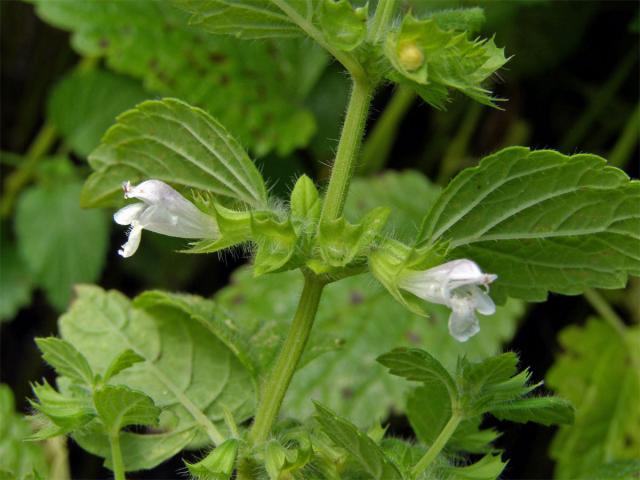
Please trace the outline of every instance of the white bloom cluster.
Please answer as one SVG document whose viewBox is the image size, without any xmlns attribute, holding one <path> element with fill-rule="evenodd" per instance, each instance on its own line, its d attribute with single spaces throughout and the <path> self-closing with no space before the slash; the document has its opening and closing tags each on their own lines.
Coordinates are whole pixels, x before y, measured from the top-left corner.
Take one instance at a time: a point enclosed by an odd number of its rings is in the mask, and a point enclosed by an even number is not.
<svg viewBox="0 0 640 480">
<path fill-rule="evenodd" d="M 125 206 L 115 213 L 113 218 L 119 225 L 130 225 L 128 240 L 117 253 L 124 257 L 130 257 L 135 253 L 139 245 L 143 229 L 169 236 L 198 239 L 216 238 L 220 235 L 215 219 L 199 210 L 196 206 L 167 184 L 158 180 L 147 180 L 134 187 L 127 181 L 123 186 L 124 198 L 135 198 L 142 201 Z"/>
<path fill-rule="evenodd" d="M 425 271 L 409 271 L 400 278 L 398 286 L 403 289 L 429 302 L 445 305 L 452 310 L 448 324 L 451 335 L 459 341 L 464 342 L 480 331 L 480 327 L 474 311 L 484 315 L 495 314 L 496 306 L 488 294 L 488 285 L 497 279 L 497 275 L 484 273 L 475 262 L 467 259 L 461 259 L 451 261 Z"/>
</svg>

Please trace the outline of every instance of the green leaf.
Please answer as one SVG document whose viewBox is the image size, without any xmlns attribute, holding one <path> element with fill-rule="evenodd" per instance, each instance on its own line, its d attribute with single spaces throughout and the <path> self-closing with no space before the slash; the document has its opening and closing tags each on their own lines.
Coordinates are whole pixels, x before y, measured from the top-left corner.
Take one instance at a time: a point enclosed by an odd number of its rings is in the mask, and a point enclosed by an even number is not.
<svg viewBox="0 0 640 480">
<path fill-rule="evenodd" d="M 219 231 L 220 237 L 214 240 L 208 239 L 199 240 L 190 244 L 190 248 L 181 251 L 184 253 L 190 253 L 194 254 L 203 253 L 210 253 L 217 252 L 250 241 L 253 236 L 251 225 L 251 212 L 243 211 L 238 211 L 226 208 L 214 202 L 213 199 L 206 199 L 202 192 L 198 192 L 198 194 L 194 195 L 196 204 L 203 210 L 215 217 Z"/>
<path fill-rule="evenodd" d="M 37 186 L 27 189 L 18 200 L 15 223 L 19 251 L 30 271 L 36 284 L 44 289 L 50 302 L 58 309 L 64 309 L 68 303 L 75 283 L 97 281 L 102 270 L 108 245 L 108 221 L 103 212 L 82 210 L 79 204 L 81 185 L 74 182 L 56 184 L 49 187 Z"/>
<path fill-rule="evenodd" d="M 108 383 L 111 378 L 126 369 L 137 363 L 144 361 L 144 358 L 130 349 L 126 349 L 116 356 L 107 368 L 103 379 L 104 383 Z"/>
<path fill-rule="evenodd" d="M 209 0 L 205 1 L 195 0 L 173 0 L 178 6 L 193 14 L 189 22 L 216 34 L 225 34 L 247 39 L 258 39 L 274 37 L 287 37 L 298 36 L 303 33 L 295 23 L 275 4 L 261 0 Z M 308 19 L 314 15 L 314 1 L 286 0 L 282 2 L 291 7 L 304 18 Z"/>
<path fill-rule="evenodd" d="M 123 348 L 131 350 L 146 360 L 123 370 L 113 377 L 110 382 L 146 393 L 163 412 L 159 426 L 165 433 L 182 432 L 196 428 L 199 433 L 198 442 L 215 443 L 222 440 L 225 427 L 223 406 L 230 410 L 239 423 L 252 415 L 255 398 L 255 387 L 250 373 L 229 348 L 209 330 L 182 310 L 162 303 L 146 302 L 143 308 L 134 307 L 127 298 L 115 291 L 106 292 L 98 287 L 80 286 L 77 290 L 78 297 L 70 309 L 59 321 L 61 336 L 75 346 L 87 359 L 94 372 L 103 375 Z"/>
<path fill-rule="evenodd" d="M 87 70 L 77 70 L 67 75 L 55 86 L 48 100 L 47 117 L 60 133 L 66 144 L 78 154 L 85 157 L 98 145 L 103 134 L 114 122 L 118 114 L 133 107 L 151 96 L 138 82 L 130 78 L 97 69 Z"/>
<path fill-rule="evenodd" d="M 581 154 L 568 157 L 553 151 L 534 151 L 521 147 L 510 147 L 483 159 L 478 167 L 465 170 L 448 185 L 425 219 L 418 241 L 428 246 L 446 241 L 450 247 L 449 258 L 470 258 L 480 265 L 483 270 L 498 274 L 498 279 L 492 286 L 492 296 L 502 300 L 506 295 L 533 301 L 545 300 L 548 291 L 571 295 L 579 293 L 588 287 L 617 288 L 625 285 L 628 274 L 640 275 L 640 258 L 636 247 L 640 234 L 640 211 L 637 207 L 640 196 L 640 183 L 629 179 L 621 170 L 606 166 L 605 160 L 593 155 Z"/>
<path fill-rule="evenodd" d="M 0 384 L 0 477 L 3 478 L 20 480 L 37 478 L 39 476 L 46 478 L 48 469 L 43 448 L 39 443 L 25 441 L 31 433 L 31 429 L 26 419 L 15 411 L 15 405 L 13 393 L 8 385 Z"/>
<path fill-rule="evenodd" d="M 349 0 L 322 0 L 319 18 L 319 23 L 326 40 L 332 45 L 342 50 L 351 51 L 361 44 L 365 37 L 367 32 L 368 4 L 361 8 L 354 8 L 351 4 Z"/>
<path fill-rule="evenodd" d="M 180 452 L 193 441 L 197 433 L 196 428 L 188 428 L 159 433 L 137 433 L 124 431 L 120 433 L 120 444 L 125 466 L 128 471 L 149 470 Z M 73 438 L 83 449 L 93 454 L 105 458 L 104 465 L 108 468 L 112 468 L 111 455 L 111 450 L 108 438 L 104 433 L 104 428 L 93 422 L 90 426 L 74 433 Z"/>
<path fill-rule="evenodd" d="M 45 380 L 43 384 L 34 384 L 32 387 L 38 402 L 30 401 L 31 405 L 39 412 L 43 414 L 54 423 L 57 429 L 46 430 L 41 430 L 33 436 L 37 439 L 42 439 L 68 433 L 81 428 L 87 424 L 95 417 L 95 413 L 91 403 L 91 399 L 87 394 L 82 397 L 65 395 L 57 391 Z"/>
<path fill-rule="evenodd" d="M 611 462 L 600 465 L 592 471 L 588 473 L 588 478 L 594 480 L 606 478 L 608 480 L 629 480 L 637 478 L 640 473 L 640 460 L 629 460 L 625 461 Z"/>
<path fill-rule="evenodd" d="M 435 384 L 440 384 L 444 386 L 452 400 L 457 400 L 457 386 L 447 370 L 442 365 L 439 361 L 425 351 L 414 348 L 396 348 L 390 352 L 382 355 L 376 360 L 389 369 L 390 374 L 402 377 L 408 380 L 421 382 L 428 386 Z"/>
<path fill-rule="evenodd" d="M 396 466 L 388 459 L 380 448 L 365 434 L 357 429 L 357 427 L 348 421 L 338 416 L 330 410 L 315 402 L 316 413 L 315 417 L 324 433 L 338 446 L 346 450 L 352 458 L 368 476 L 368 478 L 382 480 L 403 479 Z"/>
<path fill-rule="evenodd" d="M 185 187 L 194 188 L 254 207 L 263 207 L 266 202 L 266 189 L 261 175 L 244 150 L 219 123 L 202 110 L 195 108 L 175 99 L 165 99 L 161 101 L 147 101 L 118 117 L 118 122 L 104 135 L 101 145 L 89 156 L 89 162 L 96 172 L 89 177 L 82 192 L 82 203 L 86 206 L 108 205 L 120 194 L 123 182 L 128 180 L 134 183 L 151 177 Z"/>
<path fill-rule="evenodd" d="M 58 375 L 67 377 L 72 380 L 86 386 L 93 386 L 93 374 L 87 361 L 82 354 L 75 349 L 71 344 L 61 339 L 54 337 L 47 338 L 36 338 L 35 341 L 42 354 L 45 361 L 55 368 Z"/>
<path fill-rule="evenodd" d="M 411 391 L 407 399 L 406 414 L 413 430 L 419 440 L 426 445 L 431 445 L 440 433 L 451 416 L 452 411 L 449 392 L 445 384 L 441 382 L 432 382 L 427 386 L 421 386 Z"/>
<path fill-rule="evenodd" d="M 494 480 L 498 478 L 506 466 L 508 462 L 503 462 L 500 455 L 492 455 L 490 454 L 485 456 L 473 464 L 461 467 L 449 467 L 444 470 L 446 472 L 453 476 L 453 478 L 463 480 Z"/>
<path fill-rule="evenodd" d="M 271 212 L 257 212 L 251 216 L 251 228 L 253 235 L 253 241 L 258 245 L 254 258 L 254 275 L 259 276 L 268 273 L 292 269 L 298 266 L 294 258 L 298 242 L 298 238 L 290 219 L 279 220 Z"/>
<path fill-rule="evenodd" d="M 160 409 L 156 406 L 150 397 L 141 392 L 132 390 L 123 386 L 114 386 L 108 385 L 99 389 L 95 392 L 93 397 L 96 410 L 106 429 L 113 434 L 115 434 L 125 427 L 132 425 L 145 425 L 152 426 L 157 425 Z"/>
<path fill-rule="evenodd" d="M 229 480 L 233 471 L 240 442 L 236 439 L 228 439 L 197 463 L 193 463 L 184 462 L 190 472 L 196 479 L 219 480 Z"/>
<path fill-rule="evenodd" d="M 445 30 L 449 30 L 464 31 L 468 33 L 472 33 L 479 32 L 485 22 L 485 16 L 483 8 L 479 7 L 472 7 L 470 8 L 459 8 L 440 10 L 429 12 L 427 17 L 433 19 L 440 29 Z"/>
<path fill-rule="evenodd" d="M 614 461 L 635 460 L 640 449 L 640 409 L 637 401 L 640 396 L 640 378 L 637 373 L 640 362 L 640 329 L 636 326 L 627 328 L 620 332 L 601 320 L 592 318 L 583 326 L 569 326 L 560 333 L 559 340 L 563 351 L 547 374 L 547 383 L 561 395 L 569 399 L 576 407 L 576 416 L 574 425 L 561 427 L 551 444 L 551 456 L 556 462 L 555 477 L 559 479 L 594 478 L 595 472 L 601 465 Z M 607 473 L 599 478 L 610 478 Z"/>
<path fill-rule="evenodd" d="M 448 88 L 456 89 L 482 104 L 493 106 L 496 100 L 488 89 L 481 87 L 482 83 L 507 62 L 503 49 L 497 48 L 493 40 L 468 40 L 466 32 L 461 33 L 450 30 L 443 30 L 435 19 L 418 20 L 408 13 L 404 18 L 399 30 L 389 35 L 385 43 L 384 52 L 394 70 L 388 75 L 391 80 L 410 86 L 426 101 L 437 108 L 443 108 L 448 100 Z"/>
<path fill-rule="evenodd" d="M 217 118 L 246 145 L 261 156 L 275 149 L 280 155 L 285 155 L 309 142 L 315 130 L 315 121 L 310 111 L 302 104 L 327 62 L 327 56 L 321 48 L 304 41 L 283 41 L 239 42 L 235 39 L 211 35 L 188 25 L 188 15 L 166 1 L 104 2 L 30 0 L 35 4 L 38 15 L 48 23 L 72 32 L 71 43 L 75 50 L 83 56 L 91 58 L 105 58 L 107 66 L 114 71 L 142 80 L 145 89 L 157 95 L 178 97 L 204 109 Z M 219 19 L 232 22 L 234 6 Z M 193 2 L 194 8 L 203 8 L 212 2 Z M 109 111 L 110 106 L 105 104 L 102 108 Z"/>
<path fill-rule="evenodd" d="M 533 422 L 545 425 L 572 424 L 574 420 L 574 408 L 572 404 L 564 399 L 556 397 L 530 397 L 512 401 L 491 409 L 490 413 L 497 418 L 501 420 L 507 420 L 520 423 Z"/>
<path fill-rule="evenodd" d="M 292 219 L 294 223 L 294 227 L 299 231 L 305 231 L 313 227 L 319 218 L 322 204 L 320 200 L 318 191 L 313 182 L 308 176 L 302 174 L 298 179 L 291 193 L 290 204 Z"/>
<path fill-rule="evenodd" d="M 32 287 L 32 282 L 26 267 L 19 255 L 16 247 L 13 243 L 9 241 L 3 233 L 0 237 L 0 265 L 2 265 L 2 275 L 0 275 L 0 322 L 11 320 L 17 313 L 22 308 L 30 303 Z"/>
</svg>

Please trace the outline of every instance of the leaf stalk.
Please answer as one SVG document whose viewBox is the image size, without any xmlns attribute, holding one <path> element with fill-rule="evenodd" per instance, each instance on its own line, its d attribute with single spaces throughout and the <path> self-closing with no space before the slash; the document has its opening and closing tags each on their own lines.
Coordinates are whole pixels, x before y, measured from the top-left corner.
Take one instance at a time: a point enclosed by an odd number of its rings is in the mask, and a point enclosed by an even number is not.
<svg viewBox="0 0 640 480">
<path fill-rule="evenodd" d="M 118 431 L 109 434 L 109 439 L 111 451 L 112 463 L 112 467 L 114 475 L 114 480 L 126 480 L 123 460 L 120 445 L 120 441 L 119 432 Z"/>
<path fill-rule="evenodd" d="M 458 410 L 454 407 L 452 415 L 443 429 L 430 447 L 411 470 L 412 477 L 416 478 L 426 470 L 430 466 L 433 461 L 446 445 L 449 440 L 457 428 L 462 419 L 462 416 Z"/>
</svg>

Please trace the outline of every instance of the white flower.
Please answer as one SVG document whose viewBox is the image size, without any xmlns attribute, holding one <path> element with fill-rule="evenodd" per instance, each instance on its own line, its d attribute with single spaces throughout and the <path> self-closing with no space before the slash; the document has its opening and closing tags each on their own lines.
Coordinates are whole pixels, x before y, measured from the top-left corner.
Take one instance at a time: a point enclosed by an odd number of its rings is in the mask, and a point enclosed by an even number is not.
<svg viewBox="0 0 640 480">
<path fill-rule="evenodd" d="M 123 184 L 124 198 L 138 198 L 141 202 L 130 204 L 121 209 L 114 214 L 114 221 L 121 225 L 130 225 L 128 240 L 117 253 L 124 257 L 130 257 L 135 253 L 139 245 L 143 229 L 169 236 L 200 239 L 207 238 L 217 238 L 219 232 L 215 219 L 199 210 L 196 206 L 167 184 L 158 180 L 147 180 L 136 186 L 132 186 L 129 181 Z"/>
<path fill-rule="evenodd" d="M 496 308 L 494 303 L 488 294 L 488 285 L 497 279 L 496 275 L 483 273 L 476 263 L 467 259 L 461 259 L 451 261 L 425 271 L 409 271 L 400 278 L 398 286 L 403 289 L 429 302 L 446 305 L 452 310 L 448 324 L 451 335 L 459 341 L 464 342 L 480 331 L 480 327 L 474 311 L 484 315 L 491 315 L 495 313 Z M 484 286 L 486 291 L 479 287 Z"/>
</svg>

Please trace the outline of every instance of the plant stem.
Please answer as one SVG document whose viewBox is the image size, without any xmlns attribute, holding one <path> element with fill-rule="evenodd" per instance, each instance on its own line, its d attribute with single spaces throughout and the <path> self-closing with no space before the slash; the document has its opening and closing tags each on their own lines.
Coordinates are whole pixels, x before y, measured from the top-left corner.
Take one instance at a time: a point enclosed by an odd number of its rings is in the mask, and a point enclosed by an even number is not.
<svg viewBox="0 0 640 480">
<path fill-rule="evenodd" d="M 627 162 L 632 151 L 640 138 L 640 105 L 638 105 L 632 113 L 622 133 L 616 142 L 609 156 L 608 161 L 610 165 L 615 166 L 619 168 L 623 168 Z"/>
<path fill-rule="evenodd" d="M 363 136 L 373 88 L 369 83 L 364 83 L 354 78 L 352 90 L 337 152 L 323 206 L 320 222 L 338 219 L 342 212 L 350 184 L 355 168 L 355 162 Z"/>
<path fill-rule="evenodd" d="M 18 169 L 6 178 L 4 184 L 4 193 L 0 202 L 0 213 L 2 217 L 8 216 L 12 209 L 17 195 L 20 191 L 31 179 L 34 173 L 39 160 L 48 152 L 57 138 L 57 133 L 54 127 L 50 123 L 45 123 L 39 132 L 25 155 L 25 159 Z"/>
<path fill-rule="evenodd" d="M 396 4 L 396 0 L 379 0 L 369 30 L 368 38 L 371 43 L 376 43 L 380 42 L 391 19 L 395 9 Z"/>
<path fill-rule="evenodd" d="M 120 445 L 119 432 L 116 431 L 115 433 L 110 433 L 109 438 L 112 460 L 112 468 L 114 475 L 114 480 L 126 480 L 124 467 Z"/>
<path fill-rule="evenodd" d="M 382 169 L 385 164 L 394 141 L 400 124 L 405 115 L 414 101 L 416 94 L 412 89 L 405 86 L 399 86 L 395 91 L 391 99 L 386 106 L 382 114 L 376 122 L 372 130 L 363 146 L 360 164 L 358 169 L 358 173 L 363 175 L 372 174 Z"/>
<path fill-rule="evenodd" d="M 267 381 L 264 385 L 260 401 L 248 439 L 254 444 L 262 442 L 266 440 L 277 417 L 282 403 L 287 390 L 305 347 L 314 321 L 322 291 L 325 283 L 311 273 L 305 276 L 304 285 L 295 315 L 283 346 L 278 356 Z"/>
<path fill-rule="evenodd" d="M 583 294 L 589 303 L 597 313 L 601 315 L 603 319 L 609 323 L 619 334 L 625 337 L 626 327 L 623 321 L 600 293 L 593 289 L 587 288 Z"/>
<path fill-rule="evenodd" d="M 454 407 L 452 415 L 443 429 L 428 450 L 412 469 L 411 473 L 413 477 L 417 477 L 426 470 L 441 451 L 455 431 L 462 419 L 462 417 Z"/>
</svg>

